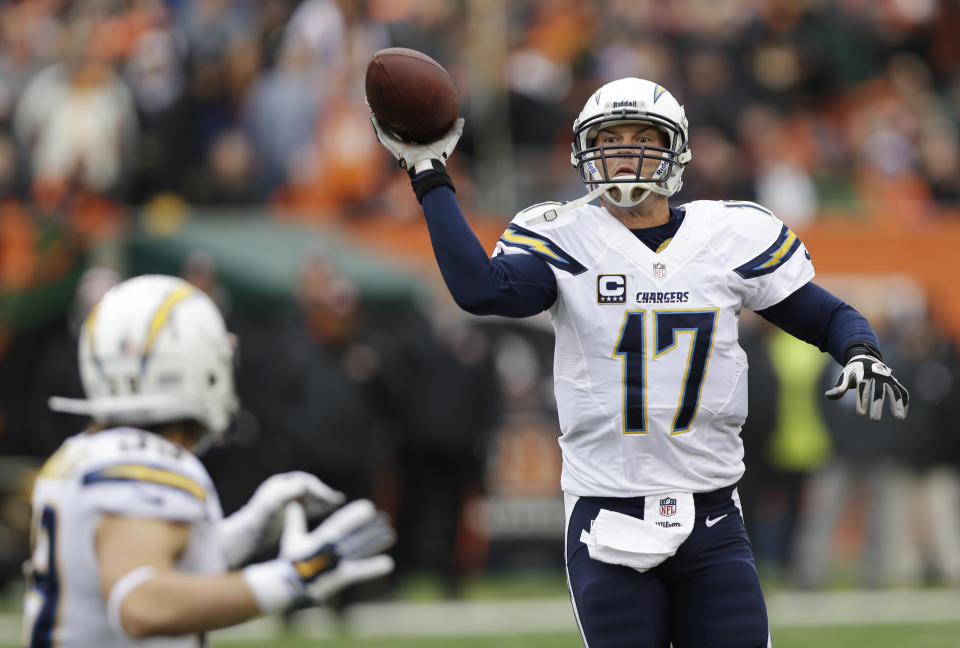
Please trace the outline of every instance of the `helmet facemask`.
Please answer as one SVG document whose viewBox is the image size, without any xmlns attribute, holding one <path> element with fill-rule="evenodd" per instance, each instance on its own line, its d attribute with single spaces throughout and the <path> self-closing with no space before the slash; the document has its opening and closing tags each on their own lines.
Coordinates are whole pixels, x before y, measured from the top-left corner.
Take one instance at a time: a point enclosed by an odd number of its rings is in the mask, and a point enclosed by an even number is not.
<svg viewBox="0 0 960 648">
<path fill-rule="evenodd" d="M 571 162 L 577 169 L 588 189 L 598 191 L 605 185 L 609 187 L 604 193 L 604 198 L 621 207 L 630 207 L 641 203 L 651 192 L 669 197 L 681 189 L 683 169 L 692 157 L 688 145 L 687 124 L 683 109 L 669 93 L 660 86 L 645 80 L 629 78 L 611 82 L 603 87 L 589 99 L 575 123 Z M 666 146 L 627 144 L 597 145 L 597 137 L 600 131 L 622 124 L 641 124 L 653 127 L 666 136 Z M 608 166 L 615 174 L 617 164 L 606 164 L 615 159 L 630 160 L 631 172 L 608 177 Z M 650 176 L 642 175 L 644 160 L 655 160 L 658 166 Z"/>
</svg>

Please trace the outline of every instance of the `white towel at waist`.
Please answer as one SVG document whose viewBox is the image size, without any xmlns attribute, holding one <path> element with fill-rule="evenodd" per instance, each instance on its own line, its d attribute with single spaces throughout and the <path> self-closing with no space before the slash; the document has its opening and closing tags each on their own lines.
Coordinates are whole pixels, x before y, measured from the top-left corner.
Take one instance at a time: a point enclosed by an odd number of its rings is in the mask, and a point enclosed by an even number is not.
<svg viewBox="0 0 960 648">
<path fill-rule="evenodd" d="M 689 493 L 672 492 L 645 497 L 644 520 L 602 508 L 591 524 L 590 532 L 582 531 L 579 539 L 587 546 L 590 558 L 607 563 L 627 566 L 642 572 L 654 567 L 675 554 L 679 547 L 692 531 L 695 515 L 693 495 Z"/>
</svg>

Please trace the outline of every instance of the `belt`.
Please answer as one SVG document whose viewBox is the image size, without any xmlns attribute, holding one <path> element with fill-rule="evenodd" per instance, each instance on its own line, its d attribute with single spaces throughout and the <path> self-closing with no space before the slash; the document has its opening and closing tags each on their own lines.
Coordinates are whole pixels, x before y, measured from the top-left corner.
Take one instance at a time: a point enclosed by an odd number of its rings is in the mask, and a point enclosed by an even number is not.
<svg viewBox="0 0 960 648">
<path fill-rule="evenodd" d="M 623 498 L 611 497 L 581 497 L 580 499 L 596 503 L 601 507 L 643 519 L 645 500 L 644 496 Z M 702 493 L 694 493 L 694 504 L 699 509 L 708 509 L 715 505 L 730 501 L 734 490 L 738 485 L 735 483 L 710 492 Z"/>
</svg>

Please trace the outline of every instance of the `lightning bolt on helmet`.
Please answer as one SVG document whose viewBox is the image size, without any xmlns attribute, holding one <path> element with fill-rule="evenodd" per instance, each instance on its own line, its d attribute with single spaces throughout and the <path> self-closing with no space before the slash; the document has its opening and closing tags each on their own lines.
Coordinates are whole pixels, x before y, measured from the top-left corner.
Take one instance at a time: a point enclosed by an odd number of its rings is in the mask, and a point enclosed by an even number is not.
<svg viewBox="0 0 960 648">
<path fill-rule="evenodd" d="M 197 421 L 208 431 L 200 445 L 221 439 L 238 407 L 234 386 L 233 369 L 234 343 L 216 306 L 206 294 L 180 278 L 160 275 L 144 275 L 121 282 L 106 293 L 89 314 L 82 328 L 78 345 L 80 372 L 86 399 L 50 398 L 50 406 L 53 410 L 90 415 L 97 423 L 145 426 L 185 420 Z"/>
<path fill-rule="evenodd" d="M 582 180 L 590 190 L 596 190 L 605 185 L 612 185 L 604 192 L 604 196 L 620 207 L 630 207 L 640 203 L 652 192 L 669 197 L 681 189 L 683 170 L 692 157 L 688 141 L 688 123 L 683 108 L 669 91 L 654 82 L 636 78 L 623 78 L 606 84 L 596 91 L 587 101 L 573 126 L 574 135 L 572 147 L 571 164 L 578 169 Z M 598 131 L 611 126 L 635 122 L 652 125 L 662 131 L 667 137 L 667 148 L 649 145 L 631 147 L 620 144 L 609 146 L 596 146 Z M 637 170 L 635 175 L 608 178 L 605 161 L 611 158 L 636 158 Z M 660 163 L 650 177 L 640 175 L 643 159 L 654 159 Z"/>
</svg>

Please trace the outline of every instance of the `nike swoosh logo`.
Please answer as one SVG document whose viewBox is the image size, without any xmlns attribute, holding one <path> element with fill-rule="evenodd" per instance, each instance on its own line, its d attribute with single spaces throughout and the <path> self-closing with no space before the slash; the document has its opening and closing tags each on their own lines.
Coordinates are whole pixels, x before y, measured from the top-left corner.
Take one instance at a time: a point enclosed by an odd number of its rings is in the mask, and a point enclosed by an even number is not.
<svg viewBox="0 0 960 648">
<path fill-rule="evenodd" d="M 724 514 L 712 520 L 709 516 L 705 519 L 705 523 L 707 527 L 711 527 L 726 517 L 729 514 Z"/>
</svg>

